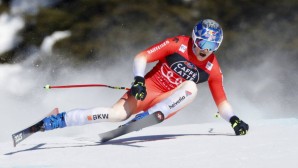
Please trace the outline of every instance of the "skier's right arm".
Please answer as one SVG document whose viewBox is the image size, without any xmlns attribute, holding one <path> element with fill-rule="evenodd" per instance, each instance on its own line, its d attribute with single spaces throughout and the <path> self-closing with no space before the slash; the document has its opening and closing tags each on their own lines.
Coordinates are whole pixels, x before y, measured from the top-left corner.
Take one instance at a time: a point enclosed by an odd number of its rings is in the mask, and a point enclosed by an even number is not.
<svg viewBox="0 0 298 168">
<path fill-rule="evenodd" d="M 145 77 L 145 71 L 147 63 L 157 61 L 163 58 L 169 54 L 176 45 L 171 38 L 169 38 L 165 40 L 152 46 L 141 52 L 137 55 L 135 56 L 133 64 L 133 68 L 134 78 L 135 80 L 131 88 L 131 94 L 138 100 L 144 100 L 147 94 L 146 89 L 144 75 Z"/>
</svg>

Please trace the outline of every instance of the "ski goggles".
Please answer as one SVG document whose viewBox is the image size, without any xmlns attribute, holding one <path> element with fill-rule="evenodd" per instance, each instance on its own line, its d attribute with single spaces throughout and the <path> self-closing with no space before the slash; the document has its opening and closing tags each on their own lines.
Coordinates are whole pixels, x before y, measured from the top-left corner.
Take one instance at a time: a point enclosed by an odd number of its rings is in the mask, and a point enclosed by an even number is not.
<svg viewBox="0 0 298 168">
<path fill-rule="evenodd" d="M 195 46 L 201 49 L 202 50 L 208 49 L 210 51 L 216 51 L 218 49 L 219 45 L 219 43 L 207 41 L 207 40 L 196 38 L 196 40 L 194 42 Z"/>
</svg>

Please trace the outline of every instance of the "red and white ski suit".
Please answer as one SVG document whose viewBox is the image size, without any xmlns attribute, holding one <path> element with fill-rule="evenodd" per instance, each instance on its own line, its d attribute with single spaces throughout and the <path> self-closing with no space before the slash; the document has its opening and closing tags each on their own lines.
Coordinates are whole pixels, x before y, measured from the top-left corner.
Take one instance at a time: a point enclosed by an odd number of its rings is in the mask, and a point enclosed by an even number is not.
<svg viewBox="0 0 298 168">
<path fill-rule="evenodd" d="M 175 36 L 177 37 L 169 38 L 160 42 L 137 54 L 146 56 L 147 63 L 158 61 L 155 67 L 145 75 L 145 82 L 147 91 L 147 95 L 144 101 L 138 101 L 136 111 L 133 113 L 137 113 L 141 111 L 145 111 L 157 103 L 169 96 L 166 93 L 176 88 L 185 81 L 192 81 L 197 84 L 207 81 L 216 105 L 218 105 L 222 102 L 226 100 L 225 92 L 223 86 L 223 76 L 219 66 L 218 62 L 214 53 L 211 54 L 207 59 L 203 61 L 199 61 L 194 53 L 192 49 L 193 43 L 191 38 L 187 36 Z M 129 93 L 128 91 L 122 98 L 127 98 Z"/>
</svg>

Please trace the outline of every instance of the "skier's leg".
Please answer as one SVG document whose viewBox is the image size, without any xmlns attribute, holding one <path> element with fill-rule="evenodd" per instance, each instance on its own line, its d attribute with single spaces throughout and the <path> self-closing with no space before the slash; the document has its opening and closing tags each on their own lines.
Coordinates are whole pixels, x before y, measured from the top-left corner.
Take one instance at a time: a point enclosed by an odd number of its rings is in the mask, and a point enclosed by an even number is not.
<svg viewBox="0 0 298 168">
<path fill-rule="evenodd" d="M 119 122 L 125 120 L 131 116 L 131 114 L 136 113 L 137 107 L 141 104 L 148 104 L 153 100 L 151 98 L 155 97 L 156 93 L 153 91 L 148 93 L 148 97 L 143 101 L 138 101 L 131 95 L 129 91 L 111 107 L 100 107 L 85 109 L 74 109 L 69 111 L 63 112 L 57 115 L 53 115 L 44 119 L 44 126 L 45 130 L 51 130 L 57 128 L 62 128 L 66 126 L 76 126 L 94 123 L 101 122 Z M 150 90 L 150 87 L 147 88 Z"/>
<path fill-rule="evenodd" d="M 149 114 L 159 111 L 163 112 L 165 117 L 168 118 L 170 117 L 193 101 L 197 94 L 197 88 L 196 84 L 192 81 L 184 81 L 180 86 L 173 90 L 169 92 L 162 94 L 158 97 L 153 100 L 150 106 L 152 106 L 147 110 Z"/>
<path fill-rule="evenodd" d="M 159 111 L 163 112 L 164 116 L 168 118 L 172 116 L 177 112 L 187 105 L 193 101 L 197 94 L 197 88 L 195 83 L 191 81 L 185 81 L 179 86 L 173 90 L 168 92 L 162 93 L 155 97 L 153 98 L 151 102 L 146 104 L 142 103 L 143 104 L 139 105 L 136 111 L 139 112 L 143 110 L 144 112 L 137 114 L 134 119 L 127 123 L 129 123 L 143 118 L 150 114 L 155 113 L 153 112 Z M 141 106 L 143 109 L 140 109 Z"/>
</svg>

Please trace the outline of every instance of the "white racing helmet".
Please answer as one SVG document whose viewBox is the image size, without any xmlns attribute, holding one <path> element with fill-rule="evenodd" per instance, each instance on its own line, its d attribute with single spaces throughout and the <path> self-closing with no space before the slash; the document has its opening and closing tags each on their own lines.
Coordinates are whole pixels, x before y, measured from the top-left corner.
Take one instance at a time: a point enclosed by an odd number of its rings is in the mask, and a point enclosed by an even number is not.
<svg viewBox="0 0 298 168">
<path fill-rule="evenodd" d="M 221 27 L 216 21 L 209 19 L 205 19 L 200 21 L 195 25 L 195 26 L 193 30 L 192 35 L 193 42 L 195 46 L 200 48 L 201 49 L 207 49 L 214 52 L 219 48 L 223 39 L 223 31 Z"/>
</svg>

